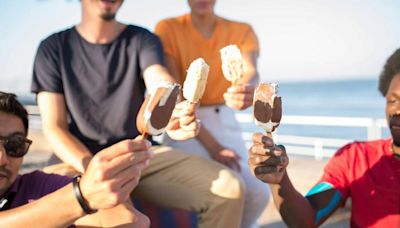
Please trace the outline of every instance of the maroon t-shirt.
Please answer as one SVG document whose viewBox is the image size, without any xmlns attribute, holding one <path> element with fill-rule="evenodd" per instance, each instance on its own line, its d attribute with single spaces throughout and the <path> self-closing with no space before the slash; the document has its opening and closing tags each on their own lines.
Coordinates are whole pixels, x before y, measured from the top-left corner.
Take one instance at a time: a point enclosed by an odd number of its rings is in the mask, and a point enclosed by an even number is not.
<svg viewBox="0 0 400 228">
<path fill-rule="evenodd" d="M 351 223 L 352 227 L 400 227 L 400 161 L 395 158 L 391 150 L 392 140 L 377 140 L 366 142 L 355 142 L 345 146 L 338 151 L 330 160 L 325 168 L 323 176 L 319 182 L 328 182 L 341 192 L 343 199 L 350 197 L 352 201 L 351 206 L 352 213 L 351 218 Z"/>
<path fill-rule="evenodd" d="M 29 203 L 42 197 L 59 189 L 72 182 L 72 179 L 67 177 L 53 174 L 48 174 L 38 171 L 34 171 L 34 172 L 22 175 L 19 175 L 8 191 L 4 195 L 0 196 L 0 200 L 5 204 L 1 207 L 2 210 L 15 208 Z M 4 202 L 5 199 L 8 202 Z"/>
</svg>

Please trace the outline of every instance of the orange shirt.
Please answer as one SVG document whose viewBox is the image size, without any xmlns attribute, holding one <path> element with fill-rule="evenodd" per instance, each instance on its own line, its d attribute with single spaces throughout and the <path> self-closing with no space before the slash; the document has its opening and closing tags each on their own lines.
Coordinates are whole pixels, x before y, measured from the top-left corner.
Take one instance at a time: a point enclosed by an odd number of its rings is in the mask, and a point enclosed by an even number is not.
<svg viewBox="0 0 400 228">
<path fill-rule="evenodd" d="M 220 54 L 219 50 L 224 47 L 231 44 L 236 44 L 242 53 L 247 52 L 259 52 L 258 40 L 253 30 L 250 25 L 243 23 L 231 21 L 218 16 L 214 31 L 212 35 L 209 39 L 204 38 L 195 28 L 192 23 L 190 14 L 186 14 L 178 17 L 166 19 L 159 22 L 156 27 L 155 32 L 161 39 L 164 49 L 165 54 L 168 55 L 174 59 L 178 68 L 181 86 L 186 78 L 186 72 L 191 62 L 196 59 L 201 57 L 209 64 L 210 68 L 207 85 L 203 96 L 201 100 L 201 105 L 215 105 L 224 103 L 223 95 L 231 84 L 231 82 L 227 81 L 223 75 L 222 70 Z"/>
</svg>

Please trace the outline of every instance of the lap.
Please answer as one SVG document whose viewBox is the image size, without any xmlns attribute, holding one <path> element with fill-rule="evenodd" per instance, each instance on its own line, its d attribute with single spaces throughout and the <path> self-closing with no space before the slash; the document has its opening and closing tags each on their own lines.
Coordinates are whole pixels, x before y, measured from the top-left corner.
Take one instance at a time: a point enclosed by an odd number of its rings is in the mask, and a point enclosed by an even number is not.
<svg viewBox="0 0 400 228">
<path fill-rule="evenodd" d="M 155 155 L 150 162 L 150 166 L 144 170 L 139 184 L 133 193 L 133 197 L 138 197 L 165 207 L 171 207 L 189 210 L 201 208 L 210 199 L 215 200 L 219 198 L 237 199 L 241 197 L 243 186 L 241 179 L 237 174 L 228 168 L 217 163 L 197 156 L 191 155 L 186 152 L 177 150 L 170 147 L 161 146 L 153 148 Z"/>
</svg>

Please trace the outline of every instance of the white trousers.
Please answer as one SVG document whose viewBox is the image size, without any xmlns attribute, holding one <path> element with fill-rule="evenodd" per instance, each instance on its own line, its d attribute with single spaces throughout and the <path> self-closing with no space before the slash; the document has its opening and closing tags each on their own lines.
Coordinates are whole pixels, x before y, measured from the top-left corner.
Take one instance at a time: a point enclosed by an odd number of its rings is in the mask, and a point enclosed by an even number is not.
<svg viewBox="0 0 400 228">
<path fill-rule="evenodd" d="M 242 131 L 238 122 L 235 117 L 235 112 L 230 108 L 224 105 L 220 105 L 216 106 L 207 106 L 199 108 L 197 114 L 201 122 L 202 127 L 206 127 L 207 129 L 221 145 L 236 152 L 242 158 L 240 162 L 241 168 L 240 174 L 244 180 L 246 187 L 245 204 L 243 212 L 244 212 L 242 220 L 242 228 L 256 227 L 256 221 L 268 204 L 270 196 L 270 190 L 267 184 L 262 182 L 252 175 L 252 174 L 247 163 L 248 159 L 247 149 L 241 135 Z M 211 159 L 210 155 L 200 142 L 196 139 L 192 139 L 183 141 L 175 141 L 164 135 L 163 144 L 176 148 L 179 148 L 196 155 L 209 159 Z"/>
</svg>

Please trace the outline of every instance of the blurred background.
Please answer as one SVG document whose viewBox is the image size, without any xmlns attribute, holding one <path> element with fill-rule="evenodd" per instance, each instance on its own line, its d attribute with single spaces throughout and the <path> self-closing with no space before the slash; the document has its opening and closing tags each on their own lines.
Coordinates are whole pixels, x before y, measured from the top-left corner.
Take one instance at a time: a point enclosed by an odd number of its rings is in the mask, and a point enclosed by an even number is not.
<svg viewBox="0 0 400 228">
<path fill-rule="evenodd" d="M 398 24 L 400 20 L 400 1 L 394 0 L 342 0 L 328 1 L 306 0 L 253 0 L 249 1 L 237 0 L 217 0 L 216 10 L 219 15 L 232 19 L 250 23 L 258 35 L 261 48 L 261 53 L 259 61 L 259 70 L 263 80 L 284 82 L 293 81 L 299 82 L 329 80 L 370 79 L 376 80 L 385 60 L 394 50 L 400 46 L 400 28 Z M 78 23 L 80 16 L 80 4 L 78 0 L 1 0 L 0 5 L 0 61 L 1 79 L 0 90 L 11 89 L 19 93 L 28 93 L 34 55 L 39 42 L 50 34 Z M 148 0 L 144 1 L 126 0 L 117 17 L 123 22 L 137 24 L 152 30 L 158 21 L 164 18 L 175 16 L 188 12 L 187 2 L 180 0 Z"/>
<path fill-rule="evenodd" d="M 254 28 L 259 38 L 261 49 L 259 68 L 263 80 L 284 82 L 291 81 L 347 80 L 352 79 L 376 79 L 386 58 L 400 45 L 400 32 L 398 28 L 400 1 L 394 0 L 343 0 L 327 1 L 305 0 L 283 0 L 279 1 L 265 0 L 217 0 L 216 10 L 219 15 L 232 19 L 250 23 Z M 0 5 L 0 65 L 1 79 L 0 90 L 10 89 L 9 84 L 13 85 L 12 89 L 21 92 L 29 92 L 29 82 L 31 74 L 33 58 L 39 42 L 50 34 L 78 23 L 80 16 L 80 4 L 78 0 L 1 0 Z M 188 12 L 187 2 L 180 0 L 148 0 L 144 1 L 126 0 L 117 18 L 127 23 L 137 24 L 152 30 L 158 21 L 164 18 L 175 16 Z"/>
<path fill-rule="evenodd" d="M 400 13 L 400 0 L 342 0 L 328 1 L 306 0 L 282 0 L 278 1 L 266 0 L 217 0 L 216 11 L 219 15 L 231 19 L 246 22 L 252 25 L 258 36 L 261 48 L 261 52 L 258 64 L 262 81 L 280 83 L 280 93 L 283 97 L 285 115 L 341 116 L 380 118 L 384 117 L 384 100 L 377 90 L 377 80 L 386 59 L 396 48 L 400 47 Z M 1 0 L 0 5 L 0 90 L 10 91 L 18 94 L 24 102 L 34 102 L 29 90 L 34 56 L 39 42 L 50 34 L 72 26 L 80 21 L 80 2 L 76 0 Z M 136 24 L 153 30 L 157 22 L 163 18 L 176 16 L 190 11 L 185 0 L 148 0 L 144 1 L 126 0 L 117 17 L 123 22 Z"/>
</svg>

